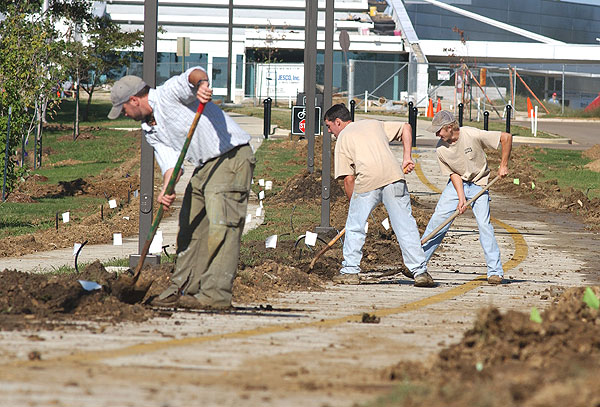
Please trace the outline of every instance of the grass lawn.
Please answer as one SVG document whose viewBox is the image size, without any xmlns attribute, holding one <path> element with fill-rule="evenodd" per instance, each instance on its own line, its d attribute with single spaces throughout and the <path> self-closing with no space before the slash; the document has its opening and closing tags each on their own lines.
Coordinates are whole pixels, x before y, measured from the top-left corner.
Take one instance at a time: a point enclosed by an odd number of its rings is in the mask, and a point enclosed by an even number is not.
<svg viewBox="0 0 600 407">
<path fill-rule="evenodd" d="M 56 185 L 61 181 L 71 181 L 80 178 L 86 179 L 99 174 L 106 169 L 117 167 L 133 154 L 138 154 L 137 138 L 126 131 L 110 130 L 102 124 L 110 107 L 109 103 L 93 103 L 89 122 L 81 122 L 81 126 L 93 126 L 97 128 L 92 131 L 81 129 L 90 137 L 85 139 L 72 140 L 72 130 L 60 131 L 45 129 L 43 133 L 43 145 L 44 155 L 41 168 L 34 170 L 30 167 L 30 175 L 37 174 L 48 178 L 42 184 Z M 69 196 L 38 198 L 36 203 L 15 203 L 5 202 L 0 205 L 0 238 L 17 235 L 33 233 L 38 230 L 54 228 L 56 213 L 70 212 L 73 219 L 86 216 L 96 211 L 104 199 L 92 197 Z M 50 124 L 72 125 L 72 117 L 74 113 L 74 101 L 63 101 L 61 108 L 53 118 L 48 118 Z M 28 148 L 29 157 L 33 156 L 33 148 Z M 135 123 L 129 120 L 130 125 Z"/>
<path fill-rule="evenodd" d="M 542 171 L 544 179 L 556 179 L 561 188 L 570 187 L 580 190 L 590 198 L 595 198 L 600 197 L 600 173 L 594 172 L 583 167 L 592 160 L 582 157 L 582 151 L 546 149 L 535 149 L 533 156 L 535 160 L 533 163 L 535 168 Z"/>
</svg>

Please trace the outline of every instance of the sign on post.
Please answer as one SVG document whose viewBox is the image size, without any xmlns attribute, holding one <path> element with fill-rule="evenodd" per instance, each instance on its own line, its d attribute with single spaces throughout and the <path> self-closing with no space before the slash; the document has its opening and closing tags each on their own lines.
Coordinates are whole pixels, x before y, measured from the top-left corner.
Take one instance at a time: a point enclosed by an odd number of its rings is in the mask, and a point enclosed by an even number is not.
<svg viewBox="0 0 600 407">
<path fill-rule="evenodd" d="M 305 106 L 293 106 L 292 111 L 292 135 L 298 135 L 305 136 L 306 117 L 306 113 Z M 317 124 L 315 127 L 315 135 L 320 135 L 321 131 L 322 122 L 321 121 L 321 107 L 315 107 L 315 116 L 317 119 Z"/>
<path fill-rule="evenodd" d="M 450 70 L 438 70 L 437 73 L 437 77 L 438 81 L 445 81 L 450 79 Z"/>
<path fill-rule="evenodd" d="M 190 38 L 188 37 L 178 37 L 177 40 L 177 50 L 176 55 L 180 57 L 182 57 L 182 72 L 186 71 L 185 70 L 185 58 L 186 56 L 190 56 Z"/>
<path fill-rule="evenodd" d="M 188 37 L 178 37 L 177 40 L 177 48 L 176 55 L 179 56 L 190 56 L 190 38 Z"/>
</svg>

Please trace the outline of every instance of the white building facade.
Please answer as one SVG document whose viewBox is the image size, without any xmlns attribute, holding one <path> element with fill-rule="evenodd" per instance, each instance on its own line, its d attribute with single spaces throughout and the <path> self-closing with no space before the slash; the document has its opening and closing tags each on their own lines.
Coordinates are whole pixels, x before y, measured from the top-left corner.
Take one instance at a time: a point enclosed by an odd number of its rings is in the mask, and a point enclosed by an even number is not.
<svg viewBox="0 0 600 407">
<path fill-rule="evenodd" d="M 539 0 L 497 2 L 489 0 L 335 0 L 334 64 L 334 90 L 341 94 L 364 97 L 365 90 L 374 97 L 396 100 L 411 100 L 423 107 L 436 84 L 434 77 L 436 71 L 446 66 L 452 68 L 467 60 L 476 61 L 480 65 L 505 65 L 554 64 L 550 78 L 556 78 L 557 64 L 574 64 L 592 66 L 600 62 L 600 42 L 590 40 L 590 35 L 600 24 L 600 2 Z M 251 98 L 275 97 L 287 98 L 303 90 L 303 63 L 305 0 L 264 0 L 258 4 L 250 0 L 233 0 L 232 82 L 227 84 L 229 0 L 158 0 L 158 23 L 162 30 L 158 35 L 158 83 L 189 66 L 200 65 L 207 69 L 217 97 L 226 95 L 228 85 L 236 102 Z M 144 0 L 109 0 L 101 3 L 109 16 L 126 30 L 143 29 Z M 317 44 L 317 84 L 321 79 L 324 41 L 325 0 L 319 0 Z M 568 14 L 570 9 L 573 15 L 568 21 L 577 21 L 582 13 L 587 16 L 585 28 L 565 27 L 565 18 L 559 28 L 553 27 L 561 22 L 553 17 Z M 176 55 L 178 37 L 190 37 L 190 55 L 184 58 Z M 349 53 L 343 53 L 338 41 L 340 30 L 347 30 L 350 36 Z M 141 74 L 141 68 L 132 63 L 126 72 Z M 546 79 L 546 91 L 558 85 Z M 541 17 L 541 22 L 537 24 L 531 22 Z"/>
</svg>

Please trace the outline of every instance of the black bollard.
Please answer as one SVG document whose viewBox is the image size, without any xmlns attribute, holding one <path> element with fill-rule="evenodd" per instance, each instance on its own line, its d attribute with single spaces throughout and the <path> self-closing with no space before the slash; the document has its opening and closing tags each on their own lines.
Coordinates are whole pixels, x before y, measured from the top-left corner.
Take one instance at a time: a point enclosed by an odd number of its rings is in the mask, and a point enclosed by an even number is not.
<svg viewBox="0 0 600 407">
<path fill-rule="evenodd" d="M 270 132 L 271 122 L 271 103 L 272 99 L 269 97 L 263 101 L 264 109 L 264 120 L 263 135 L 265 139 L 269 139 L 268 138 Z"/>
<path fill-rule="evenodd" d="M 352 121 L 356 120 L 355 119 L 355 108 L 356 102 L 353 100 L 351 100 L 350 103 L 350 110 Z"/>
<path fill-rule="evenodd" d="M 463 103 L 459 103 L 458 106 L 458 121 L 459 127 L 462 127 L 463 123 L 463 110 L 464 106 Z"/>
<path fill-rule="evenodd" d="M 506 132 L 509 133 L 510 133 L 511 123 L 511 119 L 512 107 L 511 105 L 507 105 L 506 108 Z"/>
<path fill-rule="evenodd" d="M 412 130 L 412 147 L 416 147 L 417 123 L 418 109 L 415 107 L 413 107 L 412 120 L 411 126 Z"/>
<path fill-rule="evenodd" d="M 408 104 L 408 123 L 412 125 L 412 117 L 413 109 L 414 105 L 412 101 L 409 101 Z"/>
<path fill-rule="evenodd" d="M 484 130 L 486 130 L 486 132 L 489 128 L 489 113 L 488 111 L 484 111 L 483 115 L 484 117 Z"/>
</svg>

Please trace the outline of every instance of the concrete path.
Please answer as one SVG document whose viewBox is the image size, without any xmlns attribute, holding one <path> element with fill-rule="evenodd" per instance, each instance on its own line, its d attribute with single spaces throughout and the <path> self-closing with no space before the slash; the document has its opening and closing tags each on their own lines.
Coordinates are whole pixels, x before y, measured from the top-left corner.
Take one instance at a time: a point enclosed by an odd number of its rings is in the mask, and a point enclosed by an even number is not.
<svg viewBox="0 0 600 407">
<path fill-rule="evenodd" d="M 485 284 L 485 266 L 474 219 L 470 211 L 456 219 L 448 235 L 429 265 L 437 287 L 421 290 L 401 276 L 354 286 L 326 285 L 323 291 L 285 293 L 270 300 L 273 312 L 244 310 L 233 313 L 190 312 L 165 310 L 162 316 L 146 322 L 121 324 L 83 323 L 71 330 L 0 331 L 0 401 L 9 406 L 52 405 L 173 407 L 195 405 L 200 399 L 203 406 L 313 406 L 348 407 L 364 403 L 388 392 L 400 382 L 390 382 L 385 369 L 406 360 L 425 361 L 443 348 L 458 341 L 472 323 L 479 309 L 490 306 L 527 312 L 534 306 L 541 310 L 548 306 L 562 289 L 588 283 L 598 278 L 598 235 L 587 231 L 574 218 L 550 213 L 492 191 L 492 212 L 507 282 L 499 287 Z M 447 180 L 440 176 L 433 148 L 421 146 L 415 152 L 418 168 L 406 177 L 409 189 L 424 204 L 433 208 Z M 379 317 L 380 323 L 361 323 L 363 312 Z M 28 354 L 39 351 L 42 361 L 29 361 Z M 376 238 L 378 225 L 372 225 L 367 239 Z M 424 133 L 422 145 L 436 140 Z M 402 156 L 401 146 L 393 146 L 397 158 Z"/>
</svg>

